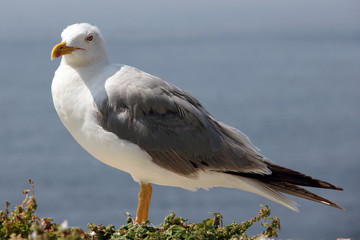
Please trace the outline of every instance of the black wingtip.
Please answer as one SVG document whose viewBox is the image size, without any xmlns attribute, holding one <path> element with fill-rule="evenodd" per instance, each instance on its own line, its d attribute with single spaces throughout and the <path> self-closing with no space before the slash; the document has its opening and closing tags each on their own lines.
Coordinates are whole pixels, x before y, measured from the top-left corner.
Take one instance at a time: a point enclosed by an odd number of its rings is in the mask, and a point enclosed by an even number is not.
<svg viewBox="0 0 360 240">
<path fill-rule="evenodd" d="M 330 202 L 319 202 L 329 206 L 340 209 L 341 210 L 345 211 L 345 209 L 334 203 L 329 201 Z"/>
<path fill-rule="evenodd" d="M 333 185 L 335 187 L 334 190 L 337 190 L 344 191 L 344 189 L 340 187 Z"/>
<path fill-rule="evenodd" d="M 296 171 L 280 166 L 270 163 L 265 161 L 272 173 L 268 175 L 264 175 L 251 173 L 235 172 L 228 171 L 224 173 L 255 179 L 275 190 L 283 193 L 292 195 L 314 201 L 339 209 L 343 210 L 345 209 L 329 200 L 315 194 L 299 186 L 311 187 L 324 188 L 326 189 L 343 191 L 343 188 L 337 186 L 321 180 L 315 179 L 300 172 Z"/>
</svg>

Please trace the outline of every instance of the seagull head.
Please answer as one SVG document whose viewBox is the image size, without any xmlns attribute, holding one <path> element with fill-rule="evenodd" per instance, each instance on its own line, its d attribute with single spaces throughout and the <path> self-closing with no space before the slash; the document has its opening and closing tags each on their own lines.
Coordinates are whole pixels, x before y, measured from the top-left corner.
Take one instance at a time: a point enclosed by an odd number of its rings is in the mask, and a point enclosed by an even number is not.
<svg viewBox="0 0 360 240">
<path fill-rule="evenodd" d="M 57 58 L 63 55 L 63 62 L 69 65 L 78 66 L 84 66 L 96 63 L 107 63 L 107 56 L 106 52 L 105 41 L 97 27 L 86 23 L 79 23 L 71 25 L 64 29 L 61 35 L 62 42 L 54 46 L 54 47 L 51 53 L 51 59 Z"/>
</svg>

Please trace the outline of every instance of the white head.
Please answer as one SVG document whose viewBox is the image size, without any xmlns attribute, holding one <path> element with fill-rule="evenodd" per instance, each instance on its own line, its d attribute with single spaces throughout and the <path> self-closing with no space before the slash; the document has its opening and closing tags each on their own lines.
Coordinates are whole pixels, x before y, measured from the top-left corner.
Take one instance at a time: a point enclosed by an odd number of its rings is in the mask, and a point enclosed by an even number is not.
<svg viewBox="0 0 360 240">
<path fill-rule="evenodd" d="M 66 64 L 74 66 L 84 66 L 96 63 L 107 63 L 107 58 L 105 42 L 98 28 L 87 23 L 80 23 L 71 25 L 64 29 L 61 35 L 62 42 L 56 45 L 53 49 L 51 55 L 51 59 L 56 58 L 63 56 L 62 61 Z"/>
</svg>

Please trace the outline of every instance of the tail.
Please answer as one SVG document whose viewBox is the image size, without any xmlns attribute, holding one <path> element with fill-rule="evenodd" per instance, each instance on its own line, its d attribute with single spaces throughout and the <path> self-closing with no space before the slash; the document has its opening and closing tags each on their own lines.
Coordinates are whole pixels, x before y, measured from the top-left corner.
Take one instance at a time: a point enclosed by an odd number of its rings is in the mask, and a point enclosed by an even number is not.
<svg viewBox="0 0 360 240">
<path fill-rule="evenodd" d="M 344 190 L 337 186 L 331 184 L 324 181 L 318 180 L 299 172 L 276 165 L 269 162 L 265 161 L 268 167 L 273 173 L 269 175 L 263 175 L 252 173 L 246 173 L 227 171 L 226 173 L 256 180 L 262 185 L 277 192 L 281 192 L 310 200 L 334 207 L 340 209 L 345 210 L 339 206 L 335 203 L 329 200 L 315 194 L 305 189 L 296 185 L 304 186 L 321 188 L 337 190 Z M 288 205 L 283 203 L 286 207 Z M 281 199 L 279 202 L 282 203 Z"/>
</svg>

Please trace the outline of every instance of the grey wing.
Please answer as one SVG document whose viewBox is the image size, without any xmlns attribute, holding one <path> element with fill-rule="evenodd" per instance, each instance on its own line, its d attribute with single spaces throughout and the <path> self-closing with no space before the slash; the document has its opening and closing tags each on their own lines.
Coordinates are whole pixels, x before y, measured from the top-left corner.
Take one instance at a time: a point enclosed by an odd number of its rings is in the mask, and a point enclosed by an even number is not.
<svg viewBox="0 0 360 240">
<path fill-rule="evenodd" d="M 108 97 L 98 104 L 98 119 L 104 129 L 113 132 L 121 139 L 125 139 L 138 145 L 152 157 L 153 162 L 166 169 L 181 175 L 189 176 L 194 175 L 200 170 L 226 171 L 249 172 L 264 174 L 270 173 L 261 156 L 245 135 L 235 129 L 216 121 L 202 106 L 194 97 L 174 86 L 160 79 L 150 75 L 141 75 L 138 77 L 129 79 L 118 84 L 116 89 L 108 90 Z"/>
</svg>

